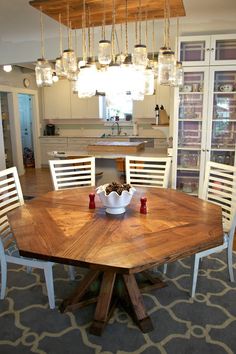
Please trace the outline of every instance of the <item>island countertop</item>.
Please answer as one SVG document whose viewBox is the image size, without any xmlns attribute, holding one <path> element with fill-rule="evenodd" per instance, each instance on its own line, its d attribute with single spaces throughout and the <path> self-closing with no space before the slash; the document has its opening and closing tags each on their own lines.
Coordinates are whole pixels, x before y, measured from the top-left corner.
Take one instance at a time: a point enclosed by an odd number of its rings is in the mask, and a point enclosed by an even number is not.
<svg viewBox="0 0 236 354">
<path fill-rule="evenodd" d="M 61 159 L 71 157 L 85 157 L 89 155 L 92 156 L 96 157 L 94 158 L 109 159 L 124 158 L 129 154 L 125 153 L 119 153 L 100 151 L 93 151 L 92 153 L 86 149 L 82 150 L 72 151 L 52 151 L 47 154 L 52 158 L 59 158 Z M 152 149 L 154 148 L 145 148 L 145 150 L 140 150 L 134 153 L 130 154 L 131 156 L 164 157 L 168 156 L 166 148 Z"/>
</svg>

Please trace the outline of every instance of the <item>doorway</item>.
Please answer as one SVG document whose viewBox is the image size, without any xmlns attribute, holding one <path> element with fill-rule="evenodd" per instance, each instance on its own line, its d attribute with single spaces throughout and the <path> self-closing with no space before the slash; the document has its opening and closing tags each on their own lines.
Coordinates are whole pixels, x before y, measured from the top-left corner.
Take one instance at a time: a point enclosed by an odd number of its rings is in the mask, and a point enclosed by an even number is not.
<svg viewBox="0 0 236 354">
<path fill-rule="evenodd" d="M 18 94 L 19 114 L 20 118 L 21 136 L 22 150 L 24 166 L 26 168 L 31 167 L 35 167 L 34 150 L 33 138 L 32 125 L 32 96 L 28 94 L 24 94 L 20 93 Z"/>
<path fill-rule="evenodd" d="M 4 148 L 2 152 L 4 155 L 1 160 L 1 165 L 2 163 L 1 169 L 8 168 L 13 166 L 13 158 L 12 147 L 11 134 L 10 123 L 9 112 L 8 97 L 8 93 L 6 92 L 0 92 L 0 107 L 2 126 L 2 136 Z"/>
</svg>

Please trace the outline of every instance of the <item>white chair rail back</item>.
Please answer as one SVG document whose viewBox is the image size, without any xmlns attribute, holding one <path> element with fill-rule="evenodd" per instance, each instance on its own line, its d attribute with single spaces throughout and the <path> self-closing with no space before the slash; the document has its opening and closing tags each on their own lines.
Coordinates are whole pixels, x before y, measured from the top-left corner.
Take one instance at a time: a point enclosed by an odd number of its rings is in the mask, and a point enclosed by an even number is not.
<svg viewBox="0 0 236 354">
<path fill-rule="evenodd" d="M 67 160 L 50 160 L 49 163 L 53 184 L 55 190 L 80 187 L 85 186 L 95 186 L 95 157 L 86 157 L 84 158 L 78 158 Z"/>
<path fill-rule="evenodd" d="M 164 158 L 164 157 L 157 158 L 159 157 L 146 157 L 126 156 L 126 183 L 133 185 L 140 186 L 146 186 L 162 188 L 167 188 L 168 186 L 170 170 L 171 162 L 171 157 Z"/>
<path fill-rule="evenodd" d="M 232 223 L 235 209 L 236 209 L 236 167 L 218 163 L 212 162 L 208 162 L 206 170 L 205 178 L 202 190 L 200 196 L 202 199 L 207 200 L 221 206 L 222 208 L 222 215 L 224 227 L 227 231 L 231 228 Z"/>
<path fill-rule="evenodd" d="M 16 167 L 12 167 L 5 170 L 1 171 L 0 172 L 0 217 L 7 214 L 8 212 L 17 207 L 24 204 L 24 201 L 22 192 L 18 175 Z"/>
</svg>

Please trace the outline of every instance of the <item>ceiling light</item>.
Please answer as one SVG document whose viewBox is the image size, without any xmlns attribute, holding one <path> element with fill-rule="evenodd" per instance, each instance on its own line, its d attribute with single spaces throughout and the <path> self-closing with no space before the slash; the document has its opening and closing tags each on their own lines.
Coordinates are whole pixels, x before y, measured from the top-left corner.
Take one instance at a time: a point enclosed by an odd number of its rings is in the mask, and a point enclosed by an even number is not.
<svg viewBox="0 0 236 354">
<path fill-rule="evenodd" d="M 3 70 L 6 72 L 11 72 L 12 70 L 12 65 L 3 65 Z"/>
</svg>

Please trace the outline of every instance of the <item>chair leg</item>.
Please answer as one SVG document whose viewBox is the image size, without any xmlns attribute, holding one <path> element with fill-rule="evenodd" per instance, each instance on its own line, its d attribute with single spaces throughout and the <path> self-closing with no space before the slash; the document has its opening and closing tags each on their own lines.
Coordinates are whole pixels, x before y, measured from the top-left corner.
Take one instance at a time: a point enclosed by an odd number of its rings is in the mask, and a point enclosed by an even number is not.
<svg viewBox="0 0 236 354">
<path fill-rule="evenodd" d="M 48 263 L 49 264 L 46 264 L 44 268 L 44 272 L 46 284 L 47 292 L 48 296 L 49 304 L 50 309 L 54 309 L 55 307 L 55 303 L 54 286 L 53 279 L 52 264 Z"/>
<path fill-rule="evenodd" d="M 194 259 L 194 263 L 192 275 L 192 286 L 191 297 L 194 297 L 195 295 L 197 281 L 199 266 L 199 260 L 201 257 L 197 254 L 195 254 Z"/>
<path fill-rule="evenodd" d="M 75 271 L 73 266 L 68 266 L 68 270 L 69 276 L 71 280 L 75 280 Z"/>
<path fill-rule="evenodd" d="M 232 259 L 232 246 L 231 248 L 229 244 L 227 251 L 228 263 L 228 268 L 230 280 L 232 282 L 234 282 L 233 264 Z"/>
<path fill-rule="evenodd" d="M 2 258 L 1 259 L 1 289 L 0 298 L 3 299 L 5 298 L 6 287 L 7 281 L 7 265 L 6 261 Z"/>
<path fill-rule="evenodd" d="M 26 272 L 30 274 L 31 272 L 32 274 L 32 267 L 28 266 L 26 266 Z"/>
<path fill-rule="evenodd" d="M 167 272 L 167 268 L 168 264 L 166 262 L 163 266 L 163 274 L 166 274 Z"/>
</svg>

